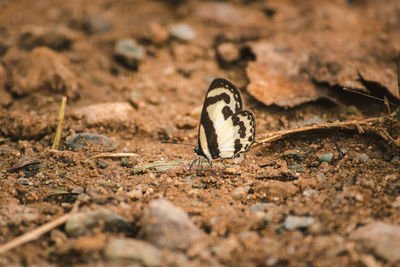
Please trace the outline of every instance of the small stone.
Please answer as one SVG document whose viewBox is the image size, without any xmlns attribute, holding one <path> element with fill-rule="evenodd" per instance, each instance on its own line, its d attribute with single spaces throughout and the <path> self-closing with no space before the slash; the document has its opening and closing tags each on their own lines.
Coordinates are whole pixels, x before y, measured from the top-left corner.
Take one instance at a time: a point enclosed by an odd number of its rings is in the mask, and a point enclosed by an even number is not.
<svg viewBox="0 0 400 267">
<path fill-rule="evenodd" d="M 96 164 L 99 168 L 104 169 L 105 169 L 109 166 L 107 162 L 103 160 L 99 159 L 97 161 L 96 159 Z"/>
<path fill-rule="evenodd" d="M 271 209 L 275 209 L 277 206 L 276 204 L 272 203 L 263 203 L 259 202 L 254 204 L 250 207 L 250 210 L 255 212 L 258 211 L 267 211 Z"/>
<path fill-rule="evenodd" d="M 170 35 L 178 39 L 185 41 L 189 41 L 193 40 L 196 36 L 195 31 L 189 25 L 185 24 L 172 24 L 174 25 L 170 25 L 169 29 Z"/>
<path fill-rule="evenodd" d="M 95 151 L 109 152 L 115 150 L 118 146 L 118 145 L 114 138 L 110 138 L 99 134 L 87 133 L 79 133 L 73 136 L 68 136 L 66 139 L 66 143 L 65 143 L 68 148 L 74 150 L 78 150 L 83 149 L 87 147 L 95 148 L 97 150 Z"/>
<path fill-rule="evenodd" d="M 137 70 L 138 66 L 140 62 L 144 58 L 145 54 L 145 50 L 142 46 L 138 45 L 136 41 L 132 39 L 121 39 L 116 41 L 114 48 L 114 54 L 117 61 L 127 68 L 134 70 Z"/>
<path fill-rule="evenodd" d="M 83 24 L 83 28 L 90 34 L 97 34 L 103 32 L 105 32 L 111 29 L 111 25 L 108 21 L 103 18 L 99 16 L 94 16 L 86 19 Z"/>
<path fill-rule="evenodd" d="M 176 125 L 178 129 L 193 129 L 197 127 L 199 122 L 195 119 L 189 116 L 183 116 L 185 117 L 178 118 Z"/>
<path fill-rule="evenodd" d="M 252 188 L 254 192 L 256 195 L 260 195 L 260 197 L 264 198 L 268 201 L 273 201 L 277 198 L 278 199 L 283 200 L 295 195 L 297 192 L 297 187 L 293 185 L 294 184 L 288 182 L 274 181 L 269 181 L 267 182 L 257 182 L 253 183 Z"/>
<path fill-rule="evenodd" d="M 153 43 L 158 45 L 163 43 L 167 41 L 169 37 L 169 34 L 168 29 L 167 29 L 163 26 L 157 23 L 151 23 L 149 26 L 149 37 L 150 39 Z"/>
<path fill-rule="evenodd" d="M 316 178 L 322 180 L 326 179 L 327 178 L 325 174 L 323 172 L 319 172 L 316 174 Z"/>
<path fill-rule="evenodd" d="M 217 48 L 217 54 L 220 60 L 221 60 L 225 63 L 232 63 L 240 59 L 240 54 L 239 50 L 234 44 L 230 43 L 221 43 Z"/>
<path fill-rule="evenodd" d="M 177 249 L 188 249 L 200 235 L 200 231 L 193 223 L 186 212 L 180 208 L 175 206 L 165 199 L 158 199 L 151 202 L 145 213 L 141 223 L 142 227 L 139 234 L 139 237 L 149 242 L 162 248 Z"/>
<path fill-rule="evenodd" d="M 227 174 L 236 175 L 240 174 L 240 170 L 241 169 L 237 168 L 229 167 L 231 168 L 227 168 L 224 170 L 224 174 Z"/>
<path fill-rule="evenodd" d="M 320 162 L 330 162 L 332 160 L 333 156 L 333 154 L 331 153 L 326 153 L 328 154 L 324 154 L 319 157 Z"/>
<path fill-rule="evenodd" d="M 391 224 L 377 221 L 379 222 L 373 222 L 359 228 L 350 236 L 352 239 L 357 240 L 368 249 L 372 249 L 376 254 L 389 262 L 389 265 L 400 261 L 400 225 Z"/>
<path fill-rule="evenodd" d="M 84 193 L 84 188 L 82 187 L 75 187 L 71 192 L 71 193 L 76 194 L 80 194 Z"/>
<path fill-rule="evenodd" d="M 42 46 L 46 46 L 55 50 L 62 50 L 69 49 L 72 45 L 73 41 L 80 35 L 78 33 L 64 26 L 61 25 L 54 27 L 30 26 L 24 30 L 21 36 L 19 41 L 20 45 L 23 49 L 31 49 Z"/>
<path fill-rule="evenodd" d="M 348 108 L 347 106 L 346 113 L 348 115 L 352 115 L 360 113 L 360 109 L 359 111 L 356 106 L 349 106 Z"/>
<path fill-rule="evenodd" d="M 295 162 L 295 163 L 292 164 L 287 167 L 287 168 L 296 172 L 299 172 L 305 170 L 305 167 L 302 165 Z"/>
<path fill-rule="evenodd" d="M 319 124 L 326 123 L 326 120 L 322 119 L 320 116 L 316 115 L 311 117 L 306 118 L 302 121 L 298 123 L 297 122 L 297 126 L 302 126 L 315 125 Z"/>
<path fill-rule="evenodd" d="M 143 196 L 142 190 L 138 189 L 135 189 L 130 191 L 126 194 L 130 199 L 134 200 L 138 200 L 142 198 Z"/>
<path fill-rule="evenodd" d="M 400 156 L 397 156 L 397 155 L 393 157 L 390 161 L 392 164 L 400 164 Z"/>
<path fill-rule="evenodd" d="M 132 225 L 125 218 L 120 215 L 106 209 L 100 209 L 95 211 L 89 211 L 76 213 L 71 216 L 66 222 L 65 227 L 66 233 L 70 236 L 75 237 L 84 235 L 89 232 L 94 228 L 103 225 L 105 230 L 111 232 L 119 232 L 132 230 Z M 100 223 L 104 221 L 104 225 Z"/>
<path fill-rule="evenodd" d="M 30 180 L 27 178 L 18 178 L 17 180 L 19 184 L 24 185 L 29 185 L 30 184 Z"/>
<path fill-rule="evenodd" d="M 392 202 L 392 207 L 397 208 L 399 208 L 400 206 L 400 196 L 399 196 L 394 200 L 396 201 Z"/>
<path fill-rule="evenodd" d="M 113 238 L 107 243 L 105 250 L 105 256 L 111 260 L 116 261 L 120 263 L 125 266 L 124 261 L 130 262 L 132 261 L 137 262 L 143 266 L 147 266 L 151 267 L 156 266 L 160 266 L 162 257 L 161 250 L 147 242 L 135 239 L 125 238 Z"/>
<path fill-rule="evenodd" d="M 249 31 L 248 29 L 259 27 L 259 25 L 268 25 L 269 21 L 265 13 L 260 10 L 243 5 L 235 4 L 230 1 L 198 1 L 200 2 L 195 2 L 193 16 L 201 20 L 206 21 L 210 23 L 222 25 L 226 25 L 231 27 L 242 28 L 242 27 Z"/>
<path fill-rule="evenodd" d="M 26 59 L 22 60 L 13 70 L 12 75 L 13 85 L 10 91 L 19 96 L 24 96 L 36 91 L 42 91 L 49 88 L 51 92 L 56 92 L 64 94 L 71 98 L 76 98 L 78 95 L 78 78 L 72 70 L 68 59 L 64 56 L 46 47 L 37 47 L 30 52 Z"/>
<path fill-rule="evenodd" d="M 312 190 L 307 190 L 303 192 L 303 195 L 306 196 L 313 196 L 318 194 L 316 190 L 310 189 Z"/>
<path fill-rule="evenodd" d="M 8 171 L 11 172 L 18 171 L 22 169 L 27 167 L 27 166 L 39 164 L 42 161 L 38 158 L 33 156 L 27 155 L 23 155 L 22 157 L 18 159 Z"/>
<path fill-rule="evenodd" d="M 232 192 L 231 195 L 234 200 L 240 200 L 244 198 L 246 196 L 250 189 L 250 187 L 249 185 L 246 185 L 235 188 Z"/>
<path fill-rule="evenodd" d="M 358 158 L 361 163 L 365 163 L 369 160 L 369 156 L 365 153 L 363 153 L 359 155 Z"/>
<path fill-rule="evenodd" d="M 397 178 L 396 174 L 388 174 L 390 175 L 387 175 L 383 178 L 387 181 L 395 181 Z"/>
<path fill-rule="evenodd" d="M 314 223 L 314 219 L 312 217 L 300 216 L 289 216 L 285 219 L 284 223 L 284 227 L 288 230 L 303 229 L 307 228 L 313 224 Z"/>
<path fill-rule="evenodd" d="M 118 124 L 129 123 L 133 122 L 132 114 L 133 114 L 135 110 L 129 103 L 125 102 L 114 102 L 112 103 L 104 103 L 92 105 L 81 107 L 77 109 L 72 112 L 75 117 L 79 118 L 83 118 L 84 122 L 89 126 L 95 126 L 113 124 Z"/>
<path fill-rule="evenodd" d="M 202 106 L 198 106 L 194 108 L 190 111 L 190 116 L 196 119 L 200 118 L 203 106 L 202 108 Z"/>
</svg>

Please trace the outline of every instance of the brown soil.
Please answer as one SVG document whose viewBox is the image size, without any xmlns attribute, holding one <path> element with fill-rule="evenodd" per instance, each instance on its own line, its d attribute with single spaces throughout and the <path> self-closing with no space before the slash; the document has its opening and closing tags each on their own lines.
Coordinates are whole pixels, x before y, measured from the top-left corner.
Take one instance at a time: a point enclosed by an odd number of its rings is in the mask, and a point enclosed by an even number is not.
<svg viewBox="0 0 400 267">
<path fill-rule="evenodd" d="M 124 216 L 135 227 L 128 233 L 89 232 L 92 249 L 84 249 L 64 234 L 64 226 L 59 227 L 33 241 L 0 255 L 0 265 L 59 265 L 76 264 L 107 265 L 101 244 L 114 236 L 138 237 L 141 219 L 150 201 L 163 197 L 187 211 L 192 221 L 204 232 L 202 252 L 195 248 L 184 251 L 163 250 L 163 265 L 191 265 L 268 266 L 276 265 L 307 266 L 360 265 L 375 266 L 394 264 L 351 238 L 351 233 L 361 226 L 377 220 L 400 225 L 399 197 L 400 191 L 400 151 L 376 135 L 365 132 L 332 130 L 292 135 L 272 143 L 256 146 L 238 159 L 226 160 L 227 168 L 216 160 L 212 170 L 208 164 L 190 169 L 184 164 L 160 173 L 151 169 L 137 174 L 133 168 L 155 161 L 185 160 L 189 163 L 197 157 L 189 146 L 165 144 L 161 141 L 173 141 L 197 144 L 198 114 L 208 86 L 214 77 L 225 77 L 241 88 L 246 108 L 254 112 L 257 119 L 257 139 L 270 132 L 299 127 L 314 117 L 321 123 L 337 121 L 359 120 L 388 115 L 383 103 L 356 94 L 340 92 L 336 83 L 313 81 L 314 85 L 330 92 L 329 100 L 311 96 L 312 102 L 289 104 L 290 108 L 266 106 L 247 93 L 248 78 L 245 67 L 256 59 L 249 42 L 287 40 L 292 35 L 311 34 L 307 23 L 314 11 L 332 7 L 341 14 L 369 16 L 368 26 L 355 24 L 367 31 L 380 30 L 375 42 L 364 43 L 358 40 L 354 45 L 377 52 L 370 56 L 381 61 L 365 59 L 366 64 L 396 72 L 396 59 L 400 46 L 392 32 L 400 28 L 400 1 L 282 1 L 231 1 L 241 17 L 231 20 L 225 17 L 210 19 L 208 14 L 197 12 L 199 1 L 75 1 L 42 1 L 0 1 L 0 245 L 69 212 L 79 198 L 81 210 L 93 210 L 104 207 Z M 99 153 L 98 146 L 72 151 L 65 146 L 65 137 L 81 132 L 97 133 L 114 138 L 118 144 L 116 152 L 136 152 L 138 157 L 87 159 Z M 131 37 L 146 49 L 146 55 L 139 63 L 137 70 L 126 68 L 113 55 L 115 40 Z M 90 105 L 111 102 L 130 102 L 133 107 L 117 118 L 84 119 L 81 108 Z M 58 151 L 51 150 L 61 99 L 65 94 L 68 98 L 61 143 Z M 189 42 L 165 35 L 170 24 L 185 23 L 194 29 L 196 36 Z M 289 215 L 310 216 L 315 220 L 310 227 L 292 230 L 285 229 L 283 223 Z M 385 130 L 399 144 L 400 121 L 386 119 L 373 126 Z M 91 17 L 99 17 L 112 26 L 108 29 L 95 33 L 88 31 L 85 22 Z M 385 91 L 392 102 L 397 103 L 395 91 L 376 82 L 368 91 L 381 98 Z M 216 49 L 222 41 L 232 43 L 240 50 L 238 55 L 230 54 L 228 45 L 225 56 Z M 255 212 L 250 209 L 255 203 L 274 203 L 265 211 Z M 329 31 L 331 20 L 317 12 L 316 23 L 321 23 Z M 322 30 L 312 34 L 315 43 L 320 33 L 324 44 L 329 42 L 329 34 Z M 333 155 L 331 162 L 321 163 L 318 157 L 328 153 Z M 298 38 L 291 45 L 302 47 L 310 43 Z M 319 77 L 335 77 L 335 72 L 328 68 Z M 139 188 L 143 193 L 139 198 L 130 196 L 129 192 Z M 244 194 L 237 196 L 231 191 L 243 186 Z M 56 27 L 59 33 L 50 38 L 47 33 Z M 325 55 L 333 65 L 336 55 Z M 66 240 L 60 243 L 56 237 L 59 232 Z M 296 27 L 296 20 L 306 23 Z M 340 13 L 340 7 L 350 13 Z M 286 27 L 292 31 L 280 32 Z M 341 54 L 336 60 L 345 60 Z"/>
</svg>

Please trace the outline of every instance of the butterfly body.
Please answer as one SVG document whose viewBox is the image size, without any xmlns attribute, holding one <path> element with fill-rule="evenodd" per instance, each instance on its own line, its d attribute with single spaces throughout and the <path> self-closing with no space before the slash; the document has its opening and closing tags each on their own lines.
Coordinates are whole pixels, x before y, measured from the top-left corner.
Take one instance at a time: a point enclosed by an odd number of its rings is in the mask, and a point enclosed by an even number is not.
<svg viewBox="0 0 400 267">
<path fill-rule="evenodd" d="M 211 163 L 212 159 L 221 158 L 234 158 L 240 153 L 248 151 L 250 147 L 254 142 L 255 136 L 255 115 L 250 111 L 246 110 L 242 110 L 242 101 L 240 93 L 234 85 L 225 79 L 217 78 L 211 83 L 204 102 L 200 122 L 198 136 L 198 146 L 193 150 L 197 155 L 205 157 Z"/>
</svg>

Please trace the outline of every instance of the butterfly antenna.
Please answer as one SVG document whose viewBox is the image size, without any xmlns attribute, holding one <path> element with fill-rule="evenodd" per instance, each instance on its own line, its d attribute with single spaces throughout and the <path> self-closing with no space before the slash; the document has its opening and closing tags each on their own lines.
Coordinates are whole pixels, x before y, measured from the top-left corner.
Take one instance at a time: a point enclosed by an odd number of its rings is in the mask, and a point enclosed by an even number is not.
<svg viewBox="0 0 400 267">
<path fill-rule="evenodd" d="M 385 100 L 368 94 L 358 91 L 354 90 L 349 88 L 343 87 L 343 90 L 346 91 L 354 93 L 368 97 L 382 102 L 385 102 Z M 388 103 L 394 106 L 395 106 L 397 105 L 393 103 L 388 101 Z"/>
<path fill-rule="evenodd" d="M 168 141 L 162 141 L 161 143 L 171 144 L 182 145 L 190 146 L 195 147 L 195 145 L 183 143 Z"/>
</svg>

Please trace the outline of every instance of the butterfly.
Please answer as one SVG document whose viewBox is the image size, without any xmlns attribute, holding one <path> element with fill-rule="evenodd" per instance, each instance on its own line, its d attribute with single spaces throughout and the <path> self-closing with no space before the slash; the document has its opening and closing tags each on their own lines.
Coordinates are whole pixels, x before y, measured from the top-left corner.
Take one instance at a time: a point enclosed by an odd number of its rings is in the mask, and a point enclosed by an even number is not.
<svg viewBox="0 0 400 267">
<path fill-rule="evenodd" d="M 211 84 L 206 95 L 203 106 L 200 121 L 198 133 L 198 145 L 194 150 L 195 154 L 206 158 L 212 167 L 212 160 L 219 158 L 223 159 L 234 158 L 240 153 L 248 151 L 255 140 L 255 133 L 256 123 L 254 113 L 248 110 L 242 110 L 243 106 L 241 96 L 239 91 L 232 83 L 225 79 L 221 78 L 217 78 Z"/>
</svg>

